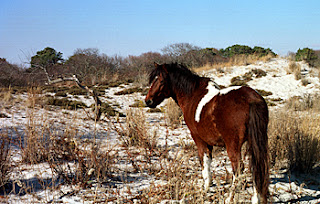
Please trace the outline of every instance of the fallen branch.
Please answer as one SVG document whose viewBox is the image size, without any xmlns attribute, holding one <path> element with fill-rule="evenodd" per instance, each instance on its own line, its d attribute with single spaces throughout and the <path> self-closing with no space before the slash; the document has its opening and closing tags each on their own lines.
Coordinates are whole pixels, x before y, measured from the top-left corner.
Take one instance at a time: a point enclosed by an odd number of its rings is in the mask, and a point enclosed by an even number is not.
<svg viewBox="0 0 320 204">
<path fill-rule="evenodd" d="M 100 120 L 101 114 L 101 101 L 99 98 L 97 93 L 92 89 L 91 89 L 87 86 L 82 85 L 76 75 L 74 75 L 71 77 L 61 77 L 57 79 L 53 80 L 51 80 L 47 71 L 46 67 L 39 65 L 33 65 L 43 70 L 47 78 L 48 82 L 47 84 L 53 84 L 61 82 L 69 81 L 73 81 L 76 82 L 77 86 L 82 89 L 86 90 L 93 98 L 95 102 L 95 105 L 94 116 L 93 120 L 98 121 Z"/>
<path fill-rule="evenodd" d="M 95 108 L 94 113 L 95 117 L 93 118 L 95 121 L 99 121 L 101 116 L 101 111 L 100 109 L 101 105 L 101 101 L 99 98 L 97 93 L 92 89 L 91 89 L 87 86 L 82 85 L 76 76 L 76 75 L 71 76 L 73 77 L 61 77 L 57 79 L 53 80 L 50 80 L 50 78 L 48 78 L 48 84 L 53 84 L 68 81 L 72 81 L 76 82 L 77 86 L 82 89 L 86 90 L 93 98 L 95 102 Z"/>
</svg>

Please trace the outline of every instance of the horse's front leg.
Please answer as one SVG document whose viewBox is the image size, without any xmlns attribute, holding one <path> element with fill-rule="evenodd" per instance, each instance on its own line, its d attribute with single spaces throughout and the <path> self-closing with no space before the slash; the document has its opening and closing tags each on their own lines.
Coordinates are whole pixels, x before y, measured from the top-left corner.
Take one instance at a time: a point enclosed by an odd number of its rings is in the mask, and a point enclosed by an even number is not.
<svg viewBox="0 0 320 204">
<path fill-rule="evenodd" d="M 200 138 L 193 135 L 193 138 L 197 146 L 200 162 L 202 169 L 202 174 L 204 181 L 204 190 L 207 191 L 208 191 L 212 183 L 212 176 L 210 166 L 211 166 L 212 158 L 212 151 L 213 147 L 209 145 L 202 140 Z"/>
</svg>

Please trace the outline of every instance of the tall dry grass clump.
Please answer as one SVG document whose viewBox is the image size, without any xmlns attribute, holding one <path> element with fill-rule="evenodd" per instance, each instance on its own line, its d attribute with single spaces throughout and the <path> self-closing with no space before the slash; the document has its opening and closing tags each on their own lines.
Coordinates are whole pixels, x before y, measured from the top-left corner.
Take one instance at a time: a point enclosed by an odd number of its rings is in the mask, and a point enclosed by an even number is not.
<svg viewBox="0 0 320 204">
<path fill-rule="evenodd" d="M 320 112 L 320 95 L 317 95 L 305 94 L 303 97 L 295 96 L 288 99 L 285 106 L 286 108 L 295 111 L 307 111 Z"/>
<path fill-rule="evenodd" d="M 279 112 L 270 116 L 271 118 L 269 125 L 269 137 L 271 157 L 271 163 L 275 166 L 280 168 L 285 167 L 292 171 L 303 172 L 309 172 L 313 169 L 314 165 L 320 162 L 320 132 L 319 127 L 320 117 L 311 114 L 294 112 Z"/>
<path fill-rule="evenodd" d="M 44 96 L 42 94 L 42 89 L 39 87 L 31 87 L 30 89 L 29 87 L 28 93 L 27 91 L 28 97 L 26 101 L 26 106 L 30 108 L 34 108 L 37 105 L 43 105 Z"/>
<path fill-rule="evenodd" d="M 5 133 L 4 130 L 1 130 L 0 135 L 0 190 L 6 184 L 9 178 L 10 173 L 11 169 L 11 163 L 10 158 L 11 150 L 10 152 L 11 139 L 8 135 L 8 133 Z"/>
<path fill-rule="evenodd" d="M 3 89 L 1 90 L 0 88 L 0 98 L 2 102 L 7 103 L 11 101 L 13 99 L 11 87 L 7 88 L 9 89 Z"/>
<path fill-rule="evenodd" d="M 25 126 L 25 131 L 23 135 L 20 135 L 20 146 L 22 150 L 22 161 L 27 163 L 34 164 L 35 164 L 46 161 L 48 157 L 48 150 L 47 152 L 48 143 L 50 135 L 49 123 L 46 123 L 38 124 L 34 115 L 35 114 L 34 110 L 30 110 L 28 114 L 28 120 L 26 125 Z"/>
<path fill-rule="evenodd" d="M 127 110 L 126 115 L 126 128 L 122 129 L 120 134 L 123 141 L 127 147 L 132 146 L 137 146 L 149 149 L 154 149 L 156 146 L 156 139 L 157 137 L 155 131 L 154 134 L 150 134 L 150 130 L 148 130 L 145 113 L 142 108 L 131 108 Z"/>
<path fill-rule="evenodd" d="M 291 61 L 288 66 L 287 70 L 287 74 L 294 74 L 296 80 L 300 80 L 302 78 L 301 71 L 301 65 L 298 63 L 294 61 Z"/>
<path fill-rule="evenodd" d="M 176 128 L 182 123 L 183 119 L 183 114 L 181 109 L 180 108 L 172 98 L 168 99 L 165 106 L 164 115 L 166 123 L 169 127 Z"/>
</svg>

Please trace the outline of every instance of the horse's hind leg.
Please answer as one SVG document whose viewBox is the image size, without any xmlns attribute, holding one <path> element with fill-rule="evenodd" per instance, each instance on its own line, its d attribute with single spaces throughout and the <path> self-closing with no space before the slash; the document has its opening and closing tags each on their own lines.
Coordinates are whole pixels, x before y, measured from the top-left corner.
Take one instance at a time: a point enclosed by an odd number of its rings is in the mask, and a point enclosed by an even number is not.
<svg viewBox="0 0 320 204">
<path fill-rule="evenodd" d="M 202 174 L 204 181 L 204 187 L 205 191 L 208 191 L 210 186 L 212 182 L 211 170 L 210 169 L 212 158 L 212 151 L 213 147 L 207 144 L 202 140 L 200 138 L 192 136 L 197 146 L 200 162 L 202 169 Z"/>
<path fill-rule="evenodd" d="M 242 167 L 241 154 L 241 147 L 238 146 L 240 145 L 233 143 L 232 145 L 232 143 L 226 146 L 227 150 L 228 156 L 231 162 L 233 173 L 233 179 L 232 184 L 230 188 L 230 193 L 226 201 L 228 202 L 226 203 L 231 203 L 233 200 L 233 196 L 234 198 L 235 191 L 238 181 L 238 177 L 241 172 Z"/>
<path fill-rule="evenodd" d="M 241 156 L 241 146 L 240 148 L 239 144 L 230 144 L 226 146 L 228 156 L 231 162 L 233 173 L 233 175 L 237 176 L 237 175 L 241 173 L 241 163 L 242 165 Z"/>
</svg>

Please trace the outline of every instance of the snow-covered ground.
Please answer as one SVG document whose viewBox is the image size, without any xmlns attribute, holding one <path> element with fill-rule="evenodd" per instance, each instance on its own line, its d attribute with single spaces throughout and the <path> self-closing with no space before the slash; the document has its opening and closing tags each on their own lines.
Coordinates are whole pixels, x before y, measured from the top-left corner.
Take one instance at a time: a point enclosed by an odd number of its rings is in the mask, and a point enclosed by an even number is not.
<svg viewBox="0 0 320 204">
<path fill-rule="evenodd" d="M 267 63 L 259 62 L 246 66 L 237 66 L 229 68 L 222 68 L 226 71 L 222 74 L 215 69 L 207 71 L 206 70 L 203 74 L 214 79 L 219 85 L 228 86 L 230 85 L 230 80 L 234 77 L 243 75 L 253 69 L 261 69 L 267 73 L 266 77 L 256 78 L 248 82 L 248 85 L 256 89 L 258 89 L 272 92 L 272 95 L 268 96 L 268 98 L 278 99 L 279 98 L 285 100 L 293 96 L 303 96 L 307 94 L 317 93 L 320 87 L 320 84 L 318 74 L 318 70 L 313 69 L 303 62 L 299 62 L 303 74 L 305 75 L 304 78 L 310 82 L 306 87 L 302 84 L 301 80 L 295 80 L 295 76 L 292 74 L 287 74 L 289 64 L 289 60 L 284 58 L 276 58 Z"/>
<path fill-rule="evenodd" d="M 125 124 L 124 119 L 106 118 L 95 124 L 93 120 L 88 120 L 87 113 L 90 109 L 77 111 L 63 110 L 58 108 L 46 109 L 37 106 L 33 109 L 26 107 L 27 94 L 18 94 L 13 96 L 16 104 L 0 103 L 0 113 L 5 114 L 8 118 L 0 118 L 0 132 L 5 132 L 15 137 L 22 136 L 31 118 L 39 126 L 52 126 L 58 130 L 72 128 L 77 130 L 82 139 L 95 137 L 103 149 L 118 148 L 117 170 L 110 179 L 102 184 L 96 183 L 89 188 L 83 189 L 76 185 L 64 185 L 55 180 L 55 174 L 46 162 L 34 165 L 21 164 L 21 150 L 14 145 L 12 153 L 12 162 L 15 166 L 9 178 L 14 185 L 9 194 L 0 195 L 0 202 L 17 203 L 92 203 L 96 202 L 121 203 L 140 202 L 138 195 L 147 189 L 154 188 L 166 184 L 165 178 L 146 171 L 135 172 L 131 163 L 122 148 L 119 135 L 113 128 Z M 307 94 L 315 94 L 319 92 L 320 84 L 317 71 L 311 69 L 305 63 L 300 63 L 303 74 L 303 78 L 308 80 L 309 84 L 304 86 L 300 80 L 296 80 L 293 74 L 287 74 L 289 60 L 281 58 L 276 58 L 266 63 L 260 62 L 246 66 L 238 66 L 234 67 L 208 70 L 198 74 L 213 78 L 220 85 L 229 86 L 232 78 L 236 76 L 241 76 L 253 69 L 261 69 L 267 72 L 266 76 L 249 81 L 248 85 L 257 89 L 272 92 L 268 99 L 285 100 L 295 96 L 303 96 Z M 304 175 L 297 177 L 290 175 L 284 170 L 277 170 L 271 169 L 270 195 L 273 202 L 280 203 L 320 203 L 320 180 L 319 175 Z M 148 113 L 146 108 L 139 108 L 146 113 L 147 125 L 146 129 L 151 132 L 157 131 L 157 145 L 162 148 L 168 148 L 168 154 L 177 161 L 181 160 L 190 165 L 191 172 L 199 181 L 199 190 L 201 187 L 201 169 L 196 154 L 186 156 L 182 147 L 193 143 L 185 123 L 174 129 L 170 128 L 165 124 L 163 113 Z M 136 100 L 144 100 L 140 92 L 127 95 L 113 95 L 117 92 L 134 85 L 125 86 L 106 89 L 105 95 L 100 97 L 102 101 L 107 101 L 116 105 L 117 110 L 125 113 Z M 231 172 L 231 165 L 224 150 L 213 159 L 212 167 L 216 180 L 214 180 L 215 185 L 207 195 L 213 194 L 221 187 L 218 181 L 227 171 Z M 247 201 L 252 193 L 252 187 L 244 189 L 246 195 L 243 199 Z M 81 100 L 90 106 L 94 101 L 81 96 L 75 100 Z M 282 102 L 275 102 L 277 106 L 270 108 L 275 111 L 280 107 Z M 173 202 L 182 202 L 193 203 L 187 199 Z M 46 186 L 59 186 L 59 188 L 42 188 L 50 183 Z M 170 203 L 169 199 L 156 202 Z M 29 191 L 25 193 L 25 187 L 30 185 Z M 230 184 L 224 183 L 225 189 Z M 95 200 L 89 198 L 100 198 Z M 223 203 L 223 199 L 218 202 Z M 159 175 L 164 173 L 160 171 Z M 184 161 L 186 159 L 191 161 Z"/>
</svg>

